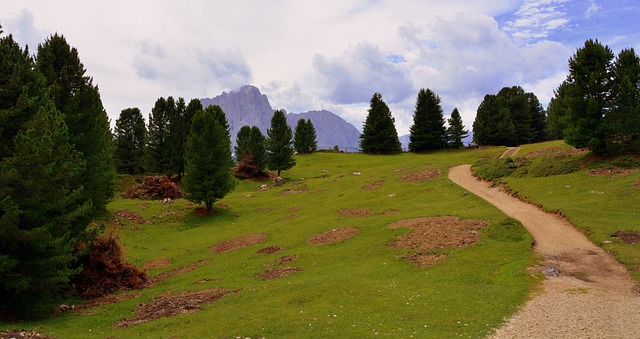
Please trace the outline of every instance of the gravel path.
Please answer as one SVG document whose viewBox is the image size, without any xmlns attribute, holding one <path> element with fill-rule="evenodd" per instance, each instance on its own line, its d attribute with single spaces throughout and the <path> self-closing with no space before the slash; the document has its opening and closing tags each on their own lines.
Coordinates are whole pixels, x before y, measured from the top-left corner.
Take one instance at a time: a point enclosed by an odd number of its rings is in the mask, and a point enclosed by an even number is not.
<svg viewBox="0 0 640 339">
<path fill-rule="evenodd" d="M 486 182 L 478 180 L 473 175 L 468 164 L 449 169 L 449 179 L 494 205 L 509 216 L 518 220 L 529 230 L 535 241 L 534 248 L 544 259 L 544 270 L 546 277 L 541 290 L 533 295 L 531 299 L 491 337 L 495 338 L 640 338 L 640 294 L 626 269 L 609 254 L 591 242 L 581 233 L 565 220 L 556 215 L 547 213 L 532 205 L 523 202 Z"/>
</svg>

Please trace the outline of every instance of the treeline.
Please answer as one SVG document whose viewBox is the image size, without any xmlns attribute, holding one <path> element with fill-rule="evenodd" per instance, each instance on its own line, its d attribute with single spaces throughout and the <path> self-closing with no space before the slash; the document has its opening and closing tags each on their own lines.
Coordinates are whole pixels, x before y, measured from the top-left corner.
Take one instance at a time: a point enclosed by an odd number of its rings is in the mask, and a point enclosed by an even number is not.
<svg viewBox="0 0 640 339">
<path fill-rule="evenodd" d="M 105 209 L 115 190 L 112 139 L 108 118 L 102 104 L 98 87 L 93 84 L 78 56 L 77 50 L 69 45 L 63 36 L 54 34 L 37 46 L 37 54 L 31 56 L 27 48 L 21 48 L 11 35 L 0 37 L 0 308 L 17 317 L 39 317 L 50 314 L 57 300 L 70 291 L 70 279 L 83 270 L 78 258 L 86 253 L 98 229 L 90 227 L 90 221 Z"/>
<path fill-rule="evenodd" d="M 204 109 L 199 99 L 191 99 L 188 104 L 183 98 L 175 99 L 171 96 L 166 99 L 162 97 L 157 100 L 148 116 L 148 125 L 139 108 L 129 108 L 122 110 L 115 124 L 114 136 L 115 142 L 115 162 L 118 173 L 131 174 L 141 174 L 146 173 L 165 174 L 180 180 L 186 171 L 186 150 L 188 137 L 193 125 L 193 118 L 197 112 L 210 109 L 221 110 L 219 106 L 210 106 Z M 285 161 L 277 159 L 292 158 L 294 151 L 301 154 L 314 152 L 317 148 L 317 140 L 315 128 L 310 119 L 298 121 L 294 135 L 286 122 L 286 117 L 283 111 L 276 111 L 274 115 L 275 121 L 272 120 L 273 137 L 266 138 L 257 126 L 243 126 L 236 137 L 235 158 L 237 163 L 262 171 L 267 168 L 280 171 L 286 169 Z M 284 155 L 280 154 L 284 148 L 292 151 Z M 277 139 L 282 144 L 275 144 Z"/>
<path fill-rule="evenodd" d="M 410 129 L 410 137 L 409 150 L 413 152 L 420 152 L 448 148 L 459 148 L 464 146 L 462 140 L 468 136 L 468 132 L 464 126 L 459 111 L 455 107 L 448 121 L 448 127 L 446 126 L 440 97 L 429 89 L 421 89 L 418 94 L 415 110 L 413 116 L 413 123 Z M 361 136 L 360 145 L 362 152 L 369 154 L 391 154 L 403 152 L 395 126 L 395 121 L 387 104 L 383 101 L 381 93 L 374 93 L 370 105 Z"/>
</svg>

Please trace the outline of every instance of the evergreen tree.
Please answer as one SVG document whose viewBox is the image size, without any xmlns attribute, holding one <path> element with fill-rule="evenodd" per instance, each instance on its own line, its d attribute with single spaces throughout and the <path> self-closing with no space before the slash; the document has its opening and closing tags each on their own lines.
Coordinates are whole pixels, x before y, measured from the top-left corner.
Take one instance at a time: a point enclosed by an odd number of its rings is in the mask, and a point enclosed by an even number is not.
<svg viewBox="0 0 640 339">
<path fill-rule="evenodd" d="M 145 159 L 145 167 L 147 172 L 156 173 L 167 173 L 167 160 L 166 149 L 168 130 L 169 119 L 168 108 L 168 101 L 162 97 L 157 99 L 148 118 L 148 135 Z"/>
<path fill-rule="evenodd" d="M 5 157 L 0 164 L 0 308 L 22 317 L 37 318 L 50 314 L 61 296 L 67 291 L 70 277 L 81 270 L 75 261 L 75 253 L 80 243 L 87 241 L 86 234 L 87 221 L 92 212 L 91 201 L 86 199 L 82 184 L 85 170 L 82 156 L 71 147 L 64 121 L 52 103 L 42 106 L 32 119 L 28 121 L 14 139 L 15 147 L 10 157 Z"/>
<path fill-rule="evenodd" d="M 185 155 L 186 165 L 183 181 L 183 189 L 187 200 L 197 203 L 204 203 L 208 212 L 212 212 L 214 203 L 225 196 L 235 188 L 236 182 L 233 178 L 230 169 L 233 165 L 233 160 L 231 155 L 229 133 L 224 113 L 218 106 L 209 106 L 206 110 L 198 111 L 193 117 L 191 131 L 187 143 Z M 221 119 L 225 120 L 225 124 L 220 124 Z"/>
<path fill-rule="evenodd" d="M 460 113 L 456 107 L 452 112 L 451 116 L 448 120 L 449 126 L 447 130 L 448 142 L 448 147 L 453 148 L 461 148 L 464 146 L 462 140 L 468 136 L 468 130 L 466 130 L 464 125 Z"/>
<path fill-rule="evenodd" d="M 532 93 L 526 93 L 527 100 L 529 108 L 531 118 L 531 122 L 532 136 L 531 142 L 540 142 L 548 140 L 547 124 L 546 117 L 546 113 L 544 109 L 540 103 L 536 95 Z"/>
<path fill-rule="evenodd" d="M 516 144 L 518 145 L 530 143 L 534 136 L 534 132 L 532 126 L 532 122 L 531 111 L 528 100 L 528 97 L 524 90 L 519 86 L 514 86 L 512 87 L 505 87 L 501 89 L 497 96 L 500 102 L 499 104 L 502 109 L 507 109 L 515 131 Z"/>
<path fill-rule="evenodd" d="M 487 94 L 484 98 L 479 107 L 473 124 L 474 138 L 474 142 L 479 145 L 501 145 L 514 146 L 517 144 L 516 131 L 509 110 L 504 103 L 497 95 L 491 95 Z"/>
<path fill-rule="evenodd" d="M 42 104 L 43 95 L 46 91 L 44 79 L 38 72 L 34 72 L 35 65 L 26 48 L 23 50 L 13 38 L 11 34 L 0 38 L 0 152 L 0 160 L 5 157 L 11 156 L 14 148 L 14 138 L 27 121 L 33 117 L 38 109 Z"/>
<path fill-rule="evenodd" d="M 62 112 L 69 130 L 69 139 L 75 150 L 82 154 L 87 166 L 81 176 L 85 186 L 83 191 L 84 197 L 92 202 L 94 213 L 104 210 L 109 200 L 113 197 L 115 190 L 115 168 L 113 158 L 113 136 L 110 129 L 108 116 L 102 104 L 98 88 L 92 84 L 92 78 L 85 75 L 86 71 L 78 56 L 77 50 L 69 45 L 63 36 L 55 34 L 39 45 L 36 60 L 37 67 L 45 77 L 56 108 Z"/>
<path fill-rule="evenodd" d="M 429 89 L 421 89 L 418 94 L 415 111 L 413 117 L 413 124 L 410 128 L 410 137 L 409 150 L 413 152 L 419 152 L 436 149 L 441 149 L 445 147 L 446 143 L 446 131 L 445 122 L 439 96 Z"/>
<path fill-rule="evenodd" d="M 612 91 L 612 67 L 611 62 L 614 56 L 611 50 L 597 41 L 587 40 L 582 48 L 578 49 L 569 61 L 569 74 L 566 80 L 571 88 L 570 94 L 572 98 L 568 101 L 571 108 L 567 110 L 568 118 L 568 125 L 564 132 L 564 136 L 568 144 L 578 148 L 587 148 L 598 154 L 603 154 L 607 152 L 607 128 L 605 118 L 607 112 L 611 110 L 610 95 Z"/>
<path fill-rule="evenodd" d="M 167 97 L 167 133 L 165 141 L 165 147 L 164 151 L 166 163 L 165 174 L 172 176 L 176 175 L 179 179 L 182 175 L 184 170 L 184 145 L 182 145 L 183 123 L 183 119 L 186 109 L 186 104 L 183 98 L 178 98 L 176 102 L 172 97 Z"/>
<path fill-rule="evenodd" d="M 144 157 L 146 138 L 146 128 L 144 118 L 142 114 L 138 108 L 128 108 L 121 111 L 120 115 L 116 122 L 114 133 L 116 148 L 116 167 L 118 172 L 130 174 L 139 174 L 144 172 Z"/>
<path fill-rule="evenodd" d="M 237 135 L 235 150 L 236 161 L 241 163 L 246 155 L 250 156 L 251 163 L 247 165 L 253 165 L 259 170 L 264 170 L 266 166 L 266 159 L 267 155 L 265 145 L 266 139 L 257 126 L 242 126 Z"/>
<path fill-rule="evenodd" d="M 271 170 L 277 170 L 277 176 L 280 176 L 281 171 L 289 169 L 296 165 L 296 159 L 293 157 L 294 149 L 292 145 L 293 135 L 291 128 L 287 124 L 285 113 L 280 110 L 276 110 L 272 118 L 270 127 L 267 131 L 267 141 L 266 145 L 267 153 L 267 167 Z"/>
<path fill-rule="evenodd" d="M 360 136 L 360 147 L 363 153 L 374 154 L 387 154 L 400 153 L 402 150 L 395 126 L 395 121 L 389 108 L 383 100 L 381 93 L 374 93 L 371 100 L 368 114 L 363 126 L 363 132 Z"/>
<path fill-rule="evenodd" d="M 297 123 L 295 130 L 294 141 L 294 148 L 297 153 L 301 154 L 310 153 L 314 152 L 317 148 L 317 143 L 315 127 L 314 126 L 310 119 L 305 120 L 300 118 Z"/>
<path fill-rule="evenodd" d="M 612 71 L 613 77 L 612 108 L 607 117 L 607 135 L 609 138 L 608 143 L 623 151 L 631 145 L 637 145 L 640 141 L 640 58 L 635 52 L 634 48 L 628 48 L 621 51 L 613 64 Z"/>
<path fill-rule="evenodd" d="M 569 123 L 569 114 L 568 114 L 570 107 L 571 95 L 569 94 L 572 89 L 571 85 L 565 80 L 558 88 L 554 90 L 554 96 L 550 101 L 548 109 L 547 123 L 549 136 L 552 139 L 559 140 L 564 138 L 564 133 Z"/>
</svg>

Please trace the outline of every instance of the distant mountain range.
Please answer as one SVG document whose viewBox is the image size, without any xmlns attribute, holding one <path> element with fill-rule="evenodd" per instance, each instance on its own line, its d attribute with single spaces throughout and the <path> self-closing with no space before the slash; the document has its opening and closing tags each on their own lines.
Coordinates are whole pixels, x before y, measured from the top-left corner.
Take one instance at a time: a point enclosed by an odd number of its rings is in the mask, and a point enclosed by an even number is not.
<svg viewBox="0 0 640 339">
<path fill-rule="evenodd" d="M 213 98 L 204 98 L 200 99 L 202 106 L 219 105 L 226 114 L 230 127 L 232 139 L 232 144 L 235 144 L 237 134 L 242 126 L 257 126 L 266 137 L 266 132 L 270 125 L 274 110 L 271 106 L 266 95 L 262 94 L 257 87 L 248 85 L 228 93 L 224 92 Z M 333 148 L 336 144 L 342 150 L 351 152 L 358 151 L 360 132 L 352 125 L 334 113 L 324 110 L 299 113 L 286 113 L 287 121 L 294 132 L 298 119 L 310 119 L 315 127 L 319 149 Z"/>
</svg>

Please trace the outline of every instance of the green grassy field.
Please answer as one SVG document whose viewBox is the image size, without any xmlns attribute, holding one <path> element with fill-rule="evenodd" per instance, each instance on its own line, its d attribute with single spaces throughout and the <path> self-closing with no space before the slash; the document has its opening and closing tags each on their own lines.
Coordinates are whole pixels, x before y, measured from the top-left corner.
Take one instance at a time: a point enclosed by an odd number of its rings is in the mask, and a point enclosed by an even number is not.
<svg viewBox="0 0 640 339">
<path fill-rule="evenodd" d="M 205 264 L 144 290 L 123 292 L 137 297 L 93 308 L 62 313 L 40 322 L 0 325 L 2 329 L 27 328 L 59 338 L 184 338 L 201 337 L 224 338 L 246 337 L 287 338 L 353 338 L 382 336 L 400 338 L 484 337 L 497 327 L 521 305 L 536 286 L 536 279 L 525 269 L 535 263 L 530 237 L 522 227 L 508 222 L 502 212 L 449 181 L 446 176 L 448 167 L 465 163 L 473 163 L 484 157 L 496 158 L 505 148 L 489 148 L 481 150 L 444 151 L 420 155 L 369 156 L 358 154 L 318 153 L 297 157 L 297 166 L 283 173 L 287 184 L 264 191 L 258 189 L 261 183 L 241 181 L 235 191 L 216 204 L 216 214 L 204 216 L 197 213 L 194 206 L 183 200 L 165 205 L 158 201 L 116 199 L 108 207 L 111 212 L 129 210 L 140 214 L 147 220 L 142 226 L 125 220 L 117 229 L 127 260 L 140 266 L 153 260 L 170 258 L 170 266 L 148 271 L 151 276 L 206 260 Z M 610 230 L 598 230 L 602 222 L 586 223 L 581 213 L 597 216 L 590 204 L 604 204 L 606 194 L 616 194 L 609 203 L 614 213 L 601 215 L 612 224 L 624 222 L 637 229 L 637 218 L 633 220 L 627 201 L 636 203 L 639 195 L 625 189 L 638 173 L 620 180 L 589 176 L 583 171 L 559 178 L 506 178 L 505 182 L 527 198 L 545 204 L 550 209 L 560 209 L 584 229 L 607 235 Z M 410 250 L 389 248 L 388 243 L 411 230 L 388 228 L 395 221 L 426 216 L 456 216 L 490 221 L 476 244 L 461 248 L 445 248 L 433 252 L 447 254 L 448 258 L 422 269 L 400 257 Z M 207 289 L 216 287 L 237 291 L 213 302 L 200 305 L 203 311 L 163 318 L 123 328 L 112 327 L 120 320 L 133 317 L 137 306 L 162 295 Z M 267 235 L 266 242 L 219 254 L 208 249 L 219 242 L 239 236 L 258 233 Z M 360 232 L 352 238 L 335 244 L 313 245 L 306 242 L 312 235 L 343 227 L 356 227 Z M 443 173 L 435 179 L 421 182 L 398 181 L 403 175 L 428 168 L 436 167 Z M 300 270 L 284 278 L 268 280 L 259 275 L 265 270 L 285 266 L 295 267 Z M 345 216 L 338 212 L 349 209 L 367 209 L 372 215 L 361 217 Z M 258 254 L 259 249 L 278 245 L 284 250 L 271 254 Z M 602 182 L 606 189 L 597 188 L 593 182 L 587 192 L 585 178 Z M 295 261 L 280 266 L 277 261 L 284 256 L 295 256 Z M 571 198 L 575 203 L 562 205 L 559 195 Z M 378 189 L 365 190 L 362 186 L 377 182 Z M 506 231 L 499 225 L 509 225 L 510 236 L 501 236 Z M 618 245 L 615 241 L 604 245 L 608 249 Z M 592 194 L 592 189 L 611 193 Z"/>
</svg>

